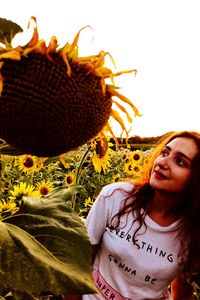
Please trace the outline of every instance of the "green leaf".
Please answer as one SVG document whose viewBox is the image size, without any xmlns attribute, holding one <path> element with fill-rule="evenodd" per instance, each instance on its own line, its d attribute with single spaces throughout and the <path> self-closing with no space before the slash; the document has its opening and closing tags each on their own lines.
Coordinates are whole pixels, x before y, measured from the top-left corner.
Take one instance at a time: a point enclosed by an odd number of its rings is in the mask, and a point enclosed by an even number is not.
<svg viewBox="0 0 200 300">
<path fill-rule="evenodd" d="M 0 18 L 0 42 L 4 43 L 4 44 L 8 43 L 10 44 L 15 35 L 20 32 L 23 32 L 23 29 L 17 24 L 11 21 L 4 18 Z"/>
<path fill-rule="evenodd" d="M 57 295 L 96 293 L 91 274 L 91 249 L 89 240 L 84 223 L 65 203 L 61 198 L 54 197 L 46 199 L 30 197 L 23 198 L 22 206 L 18 213 L 0 222 L 0 255 L 1 259 L 0 270 L 0 281 L 2 285 L 10 287 L 14 290 L 27 293 L 34 296 L 38 296 L 43 291 L 50 291 Z"/>
<path fill-rule="evenodd" d="M 19 151 L 10 145 L 6 143 L 1 140 L 0 141 L 0 155 L 5 155 L 16 156 L 25 154 L 27 153 L 23 153 Z"/>
<path fill-rule="evenodd" d="M 68 188 L 63 188 L 57 187 L 59 188 L 55 188 L 48 194 L 47 198 L 51 198 L 51 199 L 55 198 L 59 198 L 64 200 L 67 201 L 71 201 L 73 197 L 77 194 L 82 192 L 83 188 L 83 186 L 79 185 L 74 185 Z"/>
</svg>

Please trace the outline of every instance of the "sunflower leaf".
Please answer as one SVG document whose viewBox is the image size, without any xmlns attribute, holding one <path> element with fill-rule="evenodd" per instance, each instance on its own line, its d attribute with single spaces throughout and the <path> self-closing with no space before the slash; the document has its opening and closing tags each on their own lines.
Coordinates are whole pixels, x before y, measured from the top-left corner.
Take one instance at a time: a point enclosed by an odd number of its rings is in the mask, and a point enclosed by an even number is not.
<svg viewBox="0 0 200 300">
<path fill-rule="evenodd" d="M 44 291 L 50 291 L 56 295 L 60 295 L 92 293 L 96 292 L 91 275 L 90 244 L 83 221 L 65 204 L 65 201 L 60 198 L 54 197 L 49 199 L 45 199 L 30 197 L 23 198 L 22 205 L 18 213 L 3 220 L 0 224 L 0 255 L 1 259 L 0 272 L 0 281 L 3 286 L 11 287 L 15 291 L 24 292 L 32 296 L 37 296 Z"/>
<path fill-rule="evenodd" d="M 13 156 L 22 155 L 25 154 L 15 148 L 8 144 L 2 140 L 0 138 L 0 156 L 1 154 L 4 155 L 9 155 Z"/>
<path fill-rule="evenodd" d="M 74 196 L 82 191 L 83 187 L 80 185 L 74 185 L 68 188 L 61 188 L 59 187 L 54 189 L 48 194 L 47 198 L 58 198 L 62 199 L 66 201 L 71 201 L 73 196 Z"/>
<path fill-rule="evenodd" d="M 18 24 L 4 18 L 0 18 L 0 42 L 6 45 L 8 43 L 10 44 L 15 35 L 20 32 L 23 32 L 23 30 Z"/>
</svg>

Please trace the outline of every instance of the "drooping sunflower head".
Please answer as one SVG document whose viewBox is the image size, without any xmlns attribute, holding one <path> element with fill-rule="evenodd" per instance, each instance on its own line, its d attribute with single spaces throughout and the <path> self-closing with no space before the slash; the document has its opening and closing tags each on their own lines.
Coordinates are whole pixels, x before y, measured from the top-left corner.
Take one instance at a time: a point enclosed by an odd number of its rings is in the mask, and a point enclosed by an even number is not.
<svg viewBox="0 0 200 300">
<path fill-rule="evenodd" d="M 99 138 L 96 142 L 96 154 L 100 157 L 98 158 L 102 158 L 106 155 L 108 148 L 108 142 L 106 138 L 106 136 L 103 136 Z"/>
<path fill-rule="evenodd" d="M 93 138 L 106 126 L 112 131 L 108 123 L 109 118 L 112 117 L 118 121 L 124 131 L 128 134 L 123 121 L 118 112 L 112 109 L 112 104 L 114 101 L 125 114 L 130 122 L 132 119 L 122 105 L 111 98 L 114 96 L 130 105 L 136 115 L 139 115 L 137 108 L 133 105 L 131 101 L 117 91 L 113 82 L 113 78 L 123 73 L 136 71 L 134 70 L 124 71 L 113 74 L 112 71 L 104 66 L 105 57 L 109 53 L 101 51 L 96 55 L 85 57 L 78 57 L 78 40 L 81 29 L 77 34 L 71 44 L 68 43 L 63 47 L 59 49 L 56 37 L 53 36 L 48 46 L 46 44 L 44 40 L 39 40 L 39 36 L 37 28 L 36 20 L 33 16 L 30 21 L 34 21 L 34 30 L 32 39 L 24 46 L 12 47 L 11 43 L 5 42 L 5 47 L 0 47 L 0 137 L 8 143 L 23 153 L 43 157 L 55 156 L 77 148 Z M 106 79 L 111 79 L 111 84 L 106 84 Z M 4 36 L 2 31 L 0 18 L 0 26 L 1 36 Z M 12 22 L 9 21 L 8 27 L 12 28 Z M 0 40 L 6 40 L 5 37 Z M 5 25 L 3 29 L 5 32 Z"/>
<path fill-rule="evenodd" d="M 101 133 L 92 141 L 91 146 L 92 151 L 93 149 L 93 154 L 92 161 L 96 172 L 100 173 L 103 170 L 104 173 L 106 173 L 110 165 L 110 162 L 111 158 L 109 157 L 108 150 L 109 150 L 107 137 L 103 134 Z"/>
</svg>

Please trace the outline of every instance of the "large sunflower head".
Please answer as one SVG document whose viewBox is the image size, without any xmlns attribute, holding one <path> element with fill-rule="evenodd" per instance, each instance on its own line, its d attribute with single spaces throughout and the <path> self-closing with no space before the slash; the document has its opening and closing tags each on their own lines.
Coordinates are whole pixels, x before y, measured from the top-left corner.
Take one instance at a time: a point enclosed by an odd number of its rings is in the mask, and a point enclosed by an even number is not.
<svg viewBox="0 0 200 300">
<path fill-rule="evenodd" d="M 113 95 L 123 102 L 128 103 L 136 115 L 139 115 L 138 110 L 129 99 L 119 93 L 113 82 L 113 77 L 136 70 L 121 71 L 115 74 L 109 69 L 104 66 L 105 58 L 109 53 L 101 51 L 96 55 L 85 57 L 79 57 L 77 44 L 81 29 L 77 34 L 71 44 L 67 43 L 64 47 L 58 48 L 56 36 L 52 37 L 48 46 L 43 39 L 39 40 L 36 20 L 33 16 L 30 21 L 34 23 L 33 38 L 24 46 L 20 45 L 14 48 L 11 46 L 12 38 L 8 39 L 9 31 L 17 33 L 16 24 L 4 19 L 0 19 L 1 42 L 5 43 L 5 47 L 0 47 L 0 137 L 8 143 L 25 154 L 46 157 L 59 155 L 84 144 L 94 137 L 106 126 L 113 134 L 108 122 L 110 116 L 118 121 L 124 131 L 128 134 L 123 121 L 118 112 L 111 107 L 114 101 L 127 117 L 130 122 L 132 120 L 125 108 L 116 100 L 111 99 Z M 106 79 L 110 79 L 110 84 L 106 83 Z M 14 25 L 15 31 L 11 30 Z M 2 30 L 2 20 L 4 25 Z"/>
</svg>

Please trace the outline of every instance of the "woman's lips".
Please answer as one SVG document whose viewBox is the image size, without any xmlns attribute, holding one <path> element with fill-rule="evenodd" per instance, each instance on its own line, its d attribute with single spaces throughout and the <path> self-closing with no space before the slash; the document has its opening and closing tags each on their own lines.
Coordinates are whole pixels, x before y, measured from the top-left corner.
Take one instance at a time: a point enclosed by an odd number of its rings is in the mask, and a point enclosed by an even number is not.
<svg viewBox="0 0 200 300">
<path fill-rule="evenodd" d="M 168 177 L 161 172 L 157 170 L 154 170 L 154 173 L 157 178 L 162 179 L 167 179 Z"/>
</svg>

